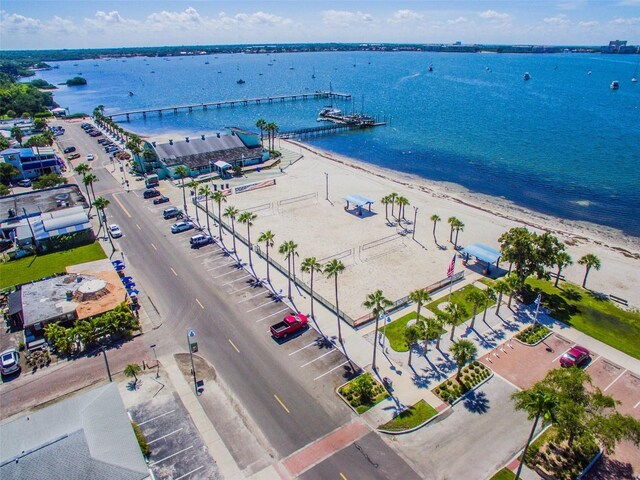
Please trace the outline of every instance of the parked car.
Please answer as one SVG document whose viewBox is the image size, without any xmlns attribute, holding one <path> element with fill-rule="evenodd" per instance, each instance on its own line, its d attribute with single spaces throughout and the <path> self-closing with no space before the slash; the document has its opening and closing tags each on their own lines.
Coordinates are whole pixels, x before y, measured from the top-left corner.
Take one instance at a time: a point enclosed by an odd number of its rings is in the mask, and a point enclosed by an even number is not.
<svg viewBox="0 0 640 480">
<path fill-rule="evenodd" d="M 104 138 L 101 138 L 96 141 L 100 144 L 106 145 L 107 143 L 111 143 L 108 139 Z"/>
<path fill-rule="evenodd" d="M 93 161 L 95 157 L 94 156 L 93 154 L 88 154 L 86 158 L 87 161 Z"/>
<path fill-rule="evenodd" d="M 587 360 L 590 356 L 590 352 L 585 348 L 578 345 L 575 345 L 562 355 L 560 359 L 560 365 L 563 367 L 579 366 Z"/>
<path fill-rule="evenodd" d="M 148 189 L 143 192 L 143 198 L 146 199 L 157 197 L 161 195 L 159 191 L 155 189 Z"/>
<path fill-rule="evenodd" d="M 71 153 L 76 151 L 76 148 L 73 146 L 69 146 L 64 149 L 63 152 L 64 153 L 66 154 Z"/>
<path fill-rule="evenodd" d="M 20 370 L 20 364 L 19 353 L 15 348 L 11 348 L 4 351 L 0 354 L 0 373 L 3 375 L 10 375 Z"/>
<path fill-rule="evenodd" d="M 112 224 L 108 226 L 109 232 L 113 238 L 117 238 L 122 237 L 122 232 L 120 228 L 117 224 Z"/>
<path fill-rule="evenodd" d="M 22 187 L 31 187 L 32 185 L 32 181 L 29 179 L 21 179 L 16 182 L 16 185 Z"/>
<path fill-rule="evenodd" d="M 270 329 L 272 336 L 278 339 L 287 337 L 303 329 L 308 327 L 308 320 L 306 316 L 298 313 L 287 316 L 281 321 L 271 326 Z"/>
<path fill-rule="evenodd" d="M 79 158 L 80 158 L 81 155 L 78 153 L 74 153 L 66 157 L 70 160 L 73 160 Z"/>
<path fill-rule="evenodd" d="M 211 236 L 206 234 L 198 234 L 190 238 L 190 244 L 192 248 L 199 248 L 206 245 L 210 243 L 212 243 L 213 240 Z"/>
<path fill-rule="evenodd" d="M 175 223 L 171 226 L 171 231 L 173 234 L 182 232 L 193 229 L 195 226 L 192 222 L 188 221 L 183 221 Z"/>
<path fill-rule="evenodd" d="M 182 219 L 184 215 L 182 211 L 176 207 L 170 207 L 163 210 L 163 218 L 165 219 L 169 219 L 173 218 Z"/>
<path fill-rule="evenodd" d="M 156 205 L 166 203 L 170 201 L 171 200 L 167 197 L 165 196 L 161 196 L 157 198 L 156 197 L 153 201 L 153 204 Z M 139 180 L 138 178 L 135 180 Z"/>
</svg>

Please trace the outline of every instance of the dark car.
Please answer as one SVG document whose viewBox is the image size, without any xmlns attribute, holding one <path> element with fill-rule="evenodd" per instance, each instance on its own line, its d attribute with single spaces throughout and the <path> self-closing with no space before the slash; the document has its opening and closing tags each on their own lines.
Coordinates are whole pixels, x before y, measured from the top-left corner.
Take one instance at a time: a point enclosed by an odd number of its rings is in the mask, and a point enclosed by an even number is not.
<svg viewBox="0 0 640 480">
<path fill-rule="evenodd" d="M 590 354 L 589 350 L 581 346 L 575 345 L 562 355 L 560 359 L 560 363 L 562 367 L 580 366 L 583 363 L 589 358 Z"/>
<path fill-rule="evenodd" d="M 67 147 L 62 151 L 66 154 L 71 153 L 76 151 L 76 148 L 74 146 L 71 146 Z"/>
<path fill-rule="evenodd" d="M 157 198 L 156 197 L 153 201 L 153 204 L 156 205 L 169 202 L 171 200 L 167 197 L 165 196 L 161 196 Z"/>
<path fill-rule="evenodd" d="M 143 198 L 147 199 L 157 197 L 161 195 L 159 191 L 155 189 L 148 189 L 143 192 Z"/>
</svg>

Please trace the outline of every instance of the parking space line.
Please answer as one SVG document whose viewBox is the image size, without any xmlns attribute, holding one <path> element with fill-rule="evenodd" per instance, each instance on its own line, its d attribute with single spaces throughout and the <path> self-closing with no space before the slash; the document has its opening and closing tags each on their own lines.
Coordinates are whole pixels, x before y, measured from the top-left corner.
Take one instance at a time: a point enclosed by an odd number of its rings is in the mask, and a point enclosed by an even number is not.
<svg viewBox="0 0 640 480">
<path fill-rule="evenodd" d="M 243 276 L 230 282 L 228 282 L 222 286 L 232 285 L 230 284 L 232 284 L 248 277 L 249 277 L 253 276 L 251 274 L 247 274 Z"/>
<path fill-rule="evenodd" d="M 318 342 L 316 341 L 313 342 L 295 351 L 288 354 L 290 356 L 291 356 L 311 346 L 318 345 Z"/>
<path fill-rule="evenodd" d="M 636 408 L 639 406 L 640 406 L 640 401 L 638 401 L 633 408 L 635 409 Z"/>
<path fill-rule="evenodd" d="M 174 430 L 174 431 L 155 439 L 147 442 L 149 445 L 154 443 L 178 432 L 184 429 L 182 428 L 178 428 L 180 429 Z"/>
<path fill-rule="evenodd" d="M 152 421 L 162 417 L 170 414 L 176 411 L 177 410 L 173 409 L 168 412 L 166 412 L 150 419 L 140 423 L 138 423 L 138 426 L 141 426 Z"/>
<path fill-rule="evenodd" d="M 262 304 L 246 312 L 247 313 L 249 313 L 253 311 L 261 308 L 270 304 L 274 303 L 274 300 L 270 300 L 269 302 Z"/>
<path fill-rule="evenodd" d="M 178 276 L 177 272 L 171 267 L 170 268 L 171 270 L 175 276 Z"/>
<path fill-rule="evenodd" d="M 207 252 L 203 254 L 196 255 L 195 258 L 199 258 L 210 255 L 214 252 Z"/>
<path fill-rule="evenodd" d="M 303 368 L 308 365 L 332 353 L 336 350 L 332 348 L 332 349 L 320 356 L 300 366 L 300 368 Z"/>
<path fill-rule="evenodd" d="M 137 223 L 136 226 L 140 231 L 141 229 L 141 228 Z"/>
<path fill-rule="evenodd" d="M 274 396 L 274 397 L 284 410 L 288 413 L 290 413 L 289 409 L 286 406 L 275 393 Z"/>
<path fill-rule="evenodd" d="M 193 446 L 193 445 L 188 447 L 166 457 L 160 460 L 153 462 L 150 463 L 149 466 L 154 466 L 186 451 L 190 450 Z"/>
<path fill-rule="evenodd" d="M 261 318 L 262 319 L 256 320 L 256 323 L 258 323 L 263 321 L 269 318 L 282 313 L 289 310 L 289 308 L 285 308 L 276 312 Z"/>
<path fill-rule="evenodd" d="M 180 480 L 204 468 L 204 466 L 201 466 L 179 477 L 173 478 L 173 480 Z"/>
<path fill-rule="evenodd" d="M 339 472 L 339 474 L 341 478 L 341 480 L 348 480 L 346 476 L 341 472 Z"/>
<path fill-rule="evenodd" d="M 621 377 L 625 374 L 627 370 L 625 368 L 607 387 L 602 391 L 605 392 Z"/>
<path fill-rule="evenodd" d="M 236 273 L 237 270 L 232 270 L 224 274 L 213 277 L 215 279 L 221 278 L 227 276 L 231 274 Z"/>
<path fill-rule="evenodd" d="M 347 361 L 345 361 L 339 365 L 314 378 L 314 382 L 315 381 L 321 378 L 339 368 L 343 366 L 348 363 L 349 363 L 348 359 Z"/>
<path fill-rule="evenodd" d="M 243 303 L 251 299 L 261 295 L 264 295 L 268 292 L 264 291 L 262 291 L 257 294 L 249 297 L 239 302 L 237 302 L 238 304 Z"/>
<path fill-rule="evenodd" d="M 238 353 L 240 353 L 239 349 L 237 347 L 231 339 L 228 339 L 228 340 L 231 345 L 236 351 Z"/>
<path fill-rule="evenodd" d="M 262 285 L 256 285 L 255 282 L 243 288 L 238 290 L 234 290 L 234 293 L 237 293 L 247 289 L 254 288 L 262 288 Z M 244 300 L 240 302 L 237 303 L 242 303 Z M 254 297 L 249 297 L 252 298 Z M 264 293 L 263 291 L 262 293 Z"/>
<path fill-rule="evenodd" d="M 207 272 L 218 269 L 224 267 L 237 262 L 233 261 L 221 265 L 215 266 L 217 267 L 210 268 L 206 270 Z"/>
<path fill-rule="evenodd" d="M 200 300 L 196 298 L 195 300 L 198 305 L 204 310 L 205 308 L 203 304 L 199 301 Z"/>
</svg>

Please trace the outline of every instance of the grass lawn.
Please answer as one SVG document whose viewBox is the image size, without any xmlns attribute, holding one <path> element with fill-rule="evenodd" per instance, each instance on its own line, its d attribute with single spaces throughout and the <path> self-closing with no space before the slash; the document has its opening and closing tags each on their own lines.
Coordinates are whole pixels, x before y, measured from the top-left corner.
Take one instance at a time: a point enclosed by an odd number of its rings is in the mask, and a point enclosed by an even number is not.
<svg viewBox="0 0 640 480">
<path fill-rule="evenodd" d="M 362 414 L 385 399 L 389 397 L 389 394 L 385 388 L 368 372 L 361 375 L 339 388 L 338 393 L 360 414 Z M 363 380 L 371 383 L 371 396 L 368 403 L 363 403 L 359 394 L 357 384 Z"/>
<path fill-rule="evenodd" d="M 430 418 L 437 414 L 437 412 L 433 407 L 423 400 L 421 400 L 407 409 L 388 422 L 380 426 L 381 429 L 391 431 L 404 431 L 419 426 Z"/>
<path fill-rule="evenodd" d="M 505 467 L 492 476 L 490 480 L 514 480 L 515 478 L 515 474 L 511 471 Z"/>
<path fill-rule="evenodd" d="M 50 276 L 56 273 L 64 273 L 66 266 L 74 265 L 106 258 L 106 255 L 97 241 L 95 243 L 60 252 L 50 253 L 50 254 L 27 257 L 5 263 L 0 263 L 0 289 L 37 280 Z"/>
<path fill-rule="evenodd" d="M 380 333 L 384 331 L 385 335 L 389 342 L 390 347 L 397 352 L 408 352 L 408 347 L 404 338 L 404 332 L 409 321 L 418 318 L 415 310 L 386 325 L 386 331 L 383 326 L 379 328 Z M 436 338 L 435 333 L 431 333 L 430 339 Z M 441 330 L 440 334 L 444 333 L 446 330 Z M 425 318 L 422 314 L 421 319 Z"/>
<path fill-rule="evenodd" d="M 528 290 L 525 294 L 524 302 L 529 303 L 541 292 L 543 305 L 550 309 L 552 317 L 570 325 L 580 331 L 609 345 L 635 358 L 640 359 L 640 344 L 637 340 L 640 336 L 640 312 L 634 312 L 621 309 L 607 299 L 602 299 L 576 285 L 565 282 L 559 284 L 560 288 L 555 288 L 551 282 L 532 278 L 527 280 Z"/>
<path fill-rule="evenodd" d="M 472 291 L 480 291 L 480 289 L 472 285 L 468 285 L 461 289 L 452 292 L 451 298 L 451 302 L 464 306 L 465 310 L 467 311 L 467 315 L 463 317 L 459 323 L 462 323 L 471 318 L 473 314 L 473 305 L 467 298 Z M 438 305 L 449 300 L 448 294 L 440 299 L 427 304 L 427 308 L 435 313 L 439 311 Z M 483 305 L 479 305 L 477 315 L 481 317 L 483 310 Z M 494 302 L 490 302 L 487 308 L 492 308 L 490 307 L 496 303 Z"/>
</svg>

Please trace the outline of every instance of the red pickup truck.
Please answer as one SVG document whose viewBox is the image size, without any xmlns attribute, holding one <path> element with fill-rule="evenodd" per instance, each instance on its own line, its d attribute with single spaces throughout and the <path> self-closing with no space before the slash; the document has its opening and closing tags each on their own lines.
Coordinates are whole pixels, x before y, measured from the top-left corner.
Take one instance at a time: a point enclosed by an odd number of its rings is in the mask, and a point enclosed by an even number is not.
<svg viewBox="0 0 640 480">
<path fill-rule="evenodd" d="M 290 335 L 300 330 L 308 327 L 308 320 L 306 316 L 302 314 L 293 314 L 285 317 L 282 321 L 275 324 L 270 327 L 271 333 L 275 339 L 286 338 Z"/>
</svg>

